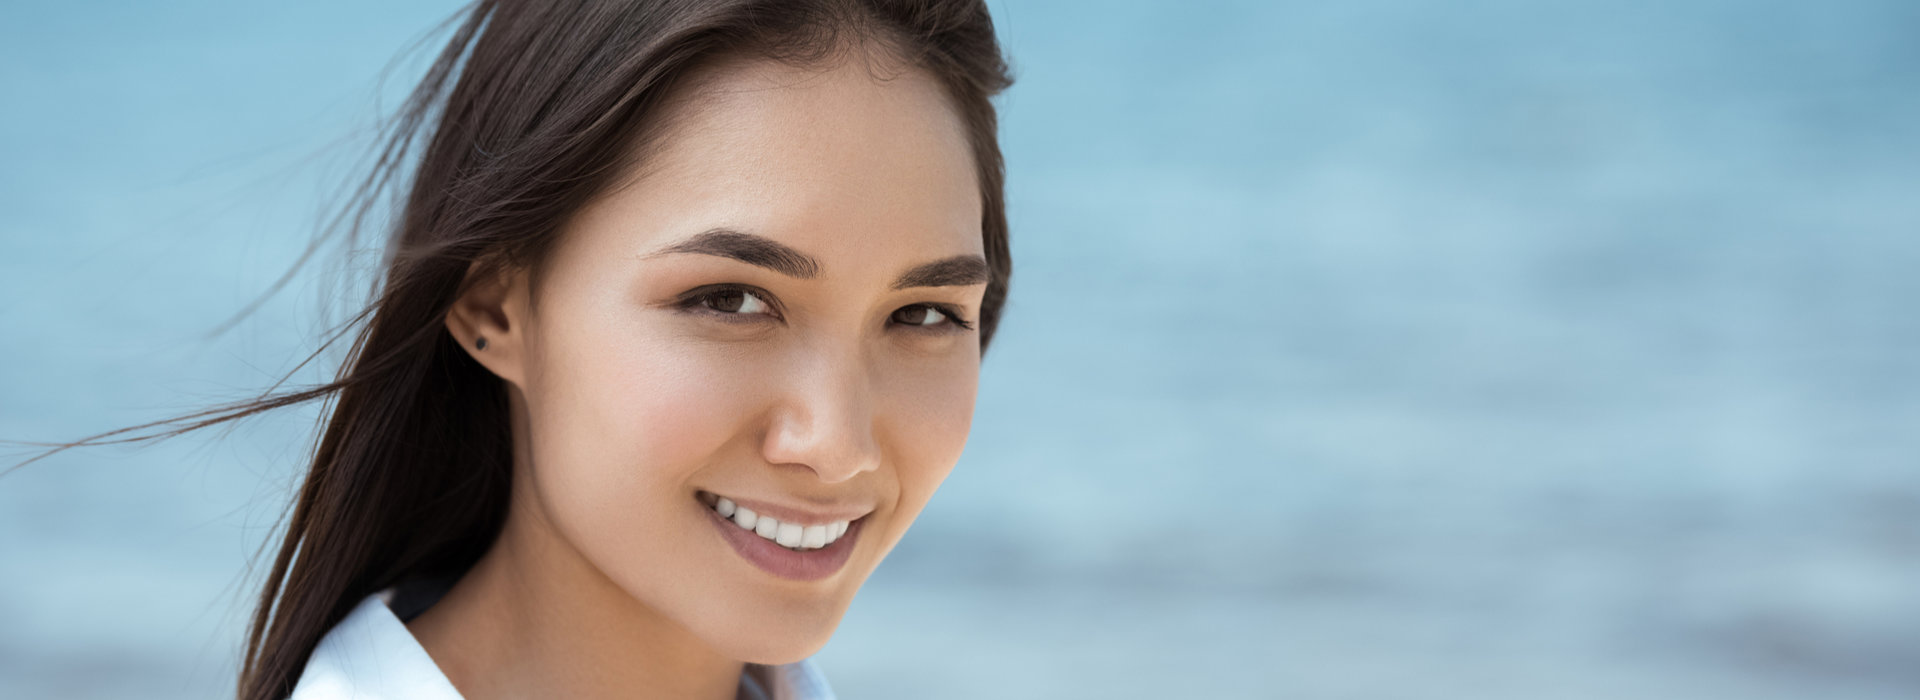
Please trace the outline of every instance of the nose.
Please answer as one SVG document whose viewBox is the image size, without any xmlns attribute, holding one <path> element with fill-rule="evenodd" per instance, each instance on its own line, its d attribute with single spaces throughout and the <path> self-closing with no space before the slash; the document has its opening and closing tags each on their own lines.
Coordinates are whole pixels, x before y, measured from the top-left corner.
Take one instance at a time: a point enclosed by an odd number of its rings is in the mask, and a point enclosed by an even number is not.
<svg viewBox="0 0 1920 700">
<path fill-rule="evenodd" d="M 783 385 L 763 449 L 764 457 L 772 464 L 798 464 L 810 468 L 825 483 L 838 483 L 878 468 L 881 456 L 875 433 L 875 401 L 869 369 L 858 350 L 829 351 L 817 346 L 802 353 Z"/>
</svg>

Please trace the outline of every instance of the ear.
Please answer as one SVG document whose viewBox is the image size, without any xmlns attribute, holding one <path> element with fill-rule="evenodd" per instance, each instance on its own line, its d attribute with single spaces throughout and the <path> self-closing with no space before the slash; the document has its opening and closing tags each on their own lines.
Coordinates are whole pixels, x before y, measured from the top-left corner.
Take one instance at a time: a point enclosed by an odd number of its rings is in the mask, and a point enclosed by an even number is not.
<svg viewBox="0 0 1920 700">
<path fill-rule="evenodd" d="M 457 298 L 445 316 L 445 324 L 452 336 L 467 353 L 488 370 L 515 386 L 524 387 L 529 309 L 526 270 L 517 267 L 502 271 L 477 261 L 468 267 L 466 291 Z M 485 349 L 479 349 L 476 342 L 485 338 Z"/>
</svg>

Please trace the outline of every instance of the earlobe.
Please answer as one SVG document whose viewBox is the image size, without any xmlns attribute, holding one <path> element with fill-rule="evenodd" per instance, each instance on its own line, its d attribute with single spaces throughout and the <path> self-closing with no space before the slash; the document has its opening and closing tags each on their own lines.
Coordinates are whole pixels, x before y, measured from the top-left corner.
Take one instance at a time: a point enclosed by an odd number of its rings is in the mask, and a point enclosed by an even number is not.
<svg viewBox="0 0 1920 700">
<path fill-rule="evenodd" d="M 518 271 L 504 271 L 476 262 L 469 266 L 465 289 L 455 300 L 445 316 L 445 327 L 458 344 L 477 362 L 508 382 L 519 385 L 523 374 L 521 346 L 524 327 L 522 307 L 518 302 L 524 295 L 524 274 Z"/>
</svg>

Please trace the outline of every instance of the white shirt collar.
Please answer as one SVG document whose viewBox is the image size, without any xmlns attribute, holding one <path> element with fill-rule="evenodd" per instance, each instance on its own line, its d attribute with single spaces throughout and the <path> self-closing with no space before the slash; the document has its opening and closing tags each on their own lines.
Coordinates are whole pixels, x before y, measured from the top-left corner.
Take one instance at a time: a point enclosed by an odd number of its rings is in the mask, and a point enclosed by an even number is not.
<svg viewBox="0 0 1920 700">
<path fill-rule="evenodd" d="M 365 598 L 324 636 L 309 660 L 289 700 L 462 700 L 461 696 L 389 606 L 395 589 L 388 589 Z M 742 675 L 737 700 L 834 700 L 834 696 L 819 668 L 809 659 L 782 665 L 748 664 Z"/>
</svg>

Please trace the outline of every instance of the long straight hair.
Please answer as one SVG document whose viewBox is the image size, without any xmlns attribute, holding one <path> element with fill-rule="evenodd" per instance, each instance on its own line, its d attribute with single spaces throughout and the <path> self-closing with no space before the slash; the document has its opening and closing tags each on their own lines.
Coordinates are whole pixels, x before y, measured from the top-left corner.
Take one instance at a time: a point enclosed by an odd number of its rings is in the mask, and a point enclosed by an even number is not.
<svg viewBox="0 0 1920 700">
<path fill-rule="evenodd" d="M 444 316 L 468 284 L 521 265 L 537 272 L 566 219 L 632 167 L 660 128 L 660 105 L 702 62 L 730 55 L 745 55 L 813 66 L 872 47 L 936 77 L 968 130 L 983 203 L 981 228 L 991 275 L 979 314 L 979 342 L 984 356 L 1006 299 L 1011 265 L 993 97 L 1012 83 L 983 0 L 478 0 L 454 18 L 451 38 L 387 126 L 370 169 L 341 209 L 345 229 L 355 238 L 379 199 L 407 192 L 390 230 L 372 300 L 320 347 L 359 329 L 334 381 L 94 436 L 56 448 L 166 438 L 276 408 L 323 398 L 331 408 L 250 621 L 237 687 L 238 700 L 269 700 L 288 696 L 320 639 L 364 597 L 404 580 L 461 574 L 492 546 L 506 517 L 513 467 L 504 383 L 465 353 L 444 327 Z M 181 426 L 150 435 L 104 440 L 115 434 L 167 425 Z"/>
</svg>

